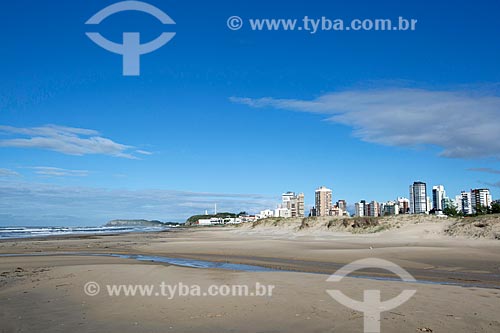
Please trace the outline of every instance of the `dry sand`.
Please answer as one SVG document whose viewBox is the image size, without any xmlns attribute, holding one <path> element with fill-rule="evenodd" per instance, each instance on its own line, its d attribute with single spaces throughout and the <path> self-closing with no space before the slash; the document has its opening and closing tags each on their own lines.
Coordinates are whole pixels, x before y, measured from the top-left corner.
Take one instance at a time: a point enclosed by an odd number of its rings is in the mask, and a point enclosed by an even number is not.
<svg viewBox="0 0 500 333">
<path fill-rule="evenodd" d="M 416 295 L 398 308 L 381 314 L 381 332 L 419 332 L 429 328 L 434 332 L 499 332 L 500 285 L 500 242 L 492 240 L 473 240 L 457 237 L 444 237 L 442 231 L 448 227 L 446 223 L 424 222 L 373 234 L 351 234 L 318 230 L 294 232 L 285 228 L 210 228 L 158 233 L 0 241 L 0 253 L 30 253 L 43 254 L 59 252 L 120 253 L 150 254 L 259 265 L 296 271 L 248 272 L 189 268 L 119 258 L 69 255 L 0 257 L 0 332 L 255 332 L 363 332 L 363 314 L 339 304 L 326 293 L 326 289 L 339 289 L 349 296 L 362 300 L 364 289 L 380 289 L 384 300 L 397 295 L 402 289 L 417 289 Z M 168 284 L 198 285 L 204 290 L 210 285 L 275 285 L 272 297 L 178 296 L 172 299 L 160 296 L 108 296 L 104 286 L 111 284 L 144 284 L 157 286 L 163 281 Z M 485 284 L 486 288 L 346 278 L 340 283 L 326 282 L 328 275 L 344 264 L 354 260 L 369 257 L 383 258 L 397 263 L 422 280 L 462 284 Z M 88 281 L 98 282 L 102 287 L 99 295 L 91 297 L 82 291 Z M 364 271 L 361 276 L 386 276 L 380 271 Z"/>
</svg>

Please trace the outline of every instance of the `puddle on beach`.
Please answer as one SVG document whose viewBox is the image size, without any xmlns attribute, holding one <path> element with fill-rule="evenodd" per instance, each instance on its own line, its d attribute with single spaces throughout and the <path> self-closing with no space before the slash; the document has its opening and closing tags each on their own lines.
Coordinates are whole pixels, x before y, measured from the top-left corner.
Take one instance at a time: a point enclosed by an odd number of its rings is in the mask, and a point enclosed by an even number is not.
<svg viewBox="0 0 500 333">
<path fill-rule="evenodd" d="M 278 270 L 261 266 L 229 263 L 225 262 L 216 262 L 190 259 L 174 258 L 161 256 L 126 254 L 117 254 L 74 252 L 63 252 L 61 253 L 42 253 L 20 254 L 0 254 L 0 257 L 34 256 L 51 256 L 62 255 L 69 256 L 73 255 L 82 256 L 93 256 L 114 257 L 126 259 L 131 259 L 143 261 L 163 263 L 192 268 L 213 269 L 219 269 L 249 272 L 261 272 L 280 271 Z"/>
<path fill-rule="evenodd" d="M 124 255 L 116 254 L 111 256 L 129 259 L 133 259 L 141 261 L 148 261 L 153 262 L 166 263 L 178 266 L 189 267 L 193 268 L 214 269 L 219 269 L 239 271 L 250 272 L 257 272 L 278 271 L 278 270 L 260 266 L 240 264 L 229 263 L 223 262 L 215 262 L 199 260 L 176 258 L 165 257 L 161 256 L 139 255 Z"/>
<path fill-rule="evenodd" d="M 62 252 L 60 253 L 55 252 L 51 253 L 38 253 L 16 254 L 0 254 L 0 257 L 42 256 L 92 256 L 113 257 L 125 259 L 131 259 L 141 261 L 170 264 L 177 266 L 204 269 L 218 269 L 247 272 L 292 272 L 287 270 L 276 269 L 255 265 L 237 264 L 225 262 L 217 262 L 201 260 L 168 257 L 162 256 L 147 255 L 127 254 L 99 253 L 71 252 Z M 413 283 L 423 284 L 446 285 L 466 287 L 490 288 L 499 289 L 495 285 L 476 283 L 469 283 L 423 280 L 419 279 Z M 383 281 L 400 282 L 404 282 L 397 278 L 368 275 L 349 275 L 350 278 L 357 278 Z M 324 274 L 322 273 L 313 273 L 316 274 Z M 311 273 L 309 272 L 301 272 L 304 273 Z"/>
</svg>

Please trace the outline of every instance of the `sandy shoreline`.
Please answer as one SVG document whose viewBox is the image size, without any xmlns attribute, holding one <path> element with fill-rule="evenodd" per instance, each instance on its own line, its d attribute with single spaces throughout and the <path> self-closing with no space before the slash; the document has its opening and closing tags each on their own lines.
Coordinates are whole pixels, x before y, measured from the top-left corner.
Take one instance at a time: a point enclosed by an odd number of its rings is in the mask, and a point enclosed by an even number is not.
<svg viewBox="0 0 500 333">
<path fill-rule="evenodd" d="M 380 289 L 384 299 L 392 297 L 411 285 L 418 292 L 412 299 L 394 310 L 382 314 L 382 332 L 414 332 L 421 328 L 430 328 L 435 332 L 498 332 L 500 328 L 497 314 L 500 307 L 500 278 L 500 242 L 496 241 L 436 237 L 432 231 L 443 226 L 420 225 L 420 233 L 407 229 L 373 235 L 351 235 L 331 233 L 293 233 L 222 228 L 218 229 L 188 229 L 171 232 L 84 236 L 72 236 L 0 241 L 0 253 L 56 253 L 50 256 L 0 257 L 0 332 L 95 331 L 202 332 L 363 332 L 363 318 L 361 313 L 340 305 L 326 293 L 327 289 L 337 288 L 361 301 L 363 289 Z M 213 284 L 261 284 L 276 285 L 273 297 L 178 297 L 167 300 L 163 297 L 134 297 L 99 295 L 94 297 L 86 296 L 82 289 L 89 280 L 103 285 L 148 283 L 156 285 L 163 281 L 206 286 Z M 417 278 L 431 281 L 484 284 L 487 288 L 416 284 L 348 278 L 334 286 L 325 279 L 345 263 L 368 257 L 387 259 L 405 268 Z M 57 255 L 57 252 L 144 254 L 258 265 L 297 272 L 242 272 L 211 269 L 198 269 L 109 257 Z M 364 274 L 386 276 L 384 272 L 367 270 Z"/>
</svg>

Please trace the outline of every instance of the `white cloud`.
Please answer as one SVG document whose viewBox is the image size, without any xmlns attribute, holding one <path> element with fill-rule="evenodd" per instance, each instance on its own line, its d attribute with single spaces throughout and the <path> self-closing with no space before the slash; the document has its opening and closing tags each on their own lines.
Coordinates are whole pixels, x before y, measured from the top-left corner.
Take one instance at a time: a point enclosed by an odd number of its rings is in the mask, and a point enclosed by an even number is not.
<svg viewBox="0 0 500 333">
<path fill-rule="evenodd" d="M 311 100 L 264 98 L 249 98 L 231 97 L 230 101 L 257 108 L 270 107 L 280 109 L 325 115 L 328 121 L 352 127 L 354 136 L 364 141 L 393 146 L 415 147 L 428 145 L 441 147 L 441 156 L 455 158 L 478 158 L 489 157 L 500 158 L 500 97 L 471 91 L 437 91 L 417 89 L 393 88 L 389 89 L 355 90 L 330 93 Z"/>
<path fill-rule="evenodd" d="M 212 211 L 216 202 L 219 211 L 237 212 L 242 211 L 255 212 L 265 208 L 274 206 L 275 199 L 256 194 L 207 193 L 167 190 L 135 190 L 61 186 L 48 184 L 12 181 L 2 181 L 0 185 L 0 225 L 20 224 L 53 225 L 101 225 L 112 219 L 120 218 L 137 219 L 135 218 L 156 219 L 167 221 L 185 221 L 187 217 L 196 214 L 202 214 L 206 210 Z"/>
<path fill-rule="evenodd" d="M 31 169 L 35 170 L 36 175 L 49 176 L 49 177 L 56 176 L 54 177 L 70 176 L 83 177 L 88 176 L 89 172 L 90 171 L 84 170 L 72 170 L 53 167 L 46 167 L 41 166 L 37 167 L 31 167 Z"/>
<path fill-rule="evenodd" d="M 9 169 L 0 168 L 0 177 L 18 177 L 21 175 L 17 172 Z"/>
<path fill-rule="evenodd" d="M 0 126 L 0 134 L 10 136 L 10 138 L 0 140 L 0 147 L 34 148 L 51 150 L 70 155 L 76 155 L 99 154 L 132 159 L 137 159 L 128 151 L 134 147 L 114 142 L 110 139 L 102 137 L 96 130 L 50 125 L 40 127 L 24 128 L 20 128 L 9 126 Z"/>
</svg>

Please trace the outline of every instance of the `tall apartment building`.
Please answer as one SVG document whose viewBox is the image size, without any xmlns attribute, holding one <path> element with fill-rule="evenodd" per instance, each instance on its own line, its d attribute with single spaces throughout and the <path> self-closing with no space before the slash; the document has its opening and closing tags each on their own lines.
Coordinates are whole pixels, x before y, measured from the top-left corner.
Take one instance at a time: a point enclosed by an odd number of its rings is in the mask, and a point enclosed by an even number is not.
<svg viewBox="0 0 500 333">
<path fill-rule="evenodd" d="M 295 193 L 293 192 L 288 191 L 288 192 L 282 194 L 282 202 L 280 206 L 279 205 L 279 209 L 287 210 L 288 211 L 284 213 L 288 216 L 286 217 L 291 217 L 296 214 L 296 206 Z"/>
<path fill-rule="evenodd" d="M 287 214 L 290 217 L 304 217 L 304 194 L 300 193 L 297 195 L 293 192 L 290 191 L 282 194 L 282 202 L 281 209 L 286 209 L 290 212 Z"/>
<path fill-rule="evenodd" d="M 365 200 L 362 200 L 362 201 L 355 203 L 355 209 L 354 216 L 361 217 L 365 216 L 365 207 L 366 203 Z"/>
<path fill-rule="evenodd" d="M 472 214 L 472 207 L 471 192 L 463 191 L 462 190 L 461 194 L 456 196 L 455 201 L 457 208 L 457 210 L 461 212 L 465 215 L 469 215 Z"/>
<path fill-rule="evenodd" d="M 479 207 L 486 208 L 490 208 L 492 203 L 492 199 L 491 194 L 489 189 L 475 189 L 471 190 L 471 199 L 472 213 L 476 213 Z"/>
<path fill-rule="evenodd" d="M 295 193 L 290 191 L 287 192 L 282 194 L 282 206 L 285 207 L 286 207 L 291 200 L 295 197 Z"/>
<path fill-rule="evenodd" d="M 315 192 L 315 202 L 316 216 L 328 216 L 332 207 L 332 190 L 329 189 L 324 186 L 319 187 Z"/>
<path fill-rule="evenodd" d="M 436 185 L 438 186 L 433 186 L 432 191 L 432 209 L 436 211 L 441 211 L 444 209 L 443 204 L 444 200 L 446 196 L 446 193 L 443 185 Z"/>
<path fill-rule="evenodd" d="M 297 204 L 297 217 L 304 217 L 305 215 L 305 206 L 304 201 L 305 203 L 305 197 L 303 193 L 299 193 L 296 198 Z"/>
<path fill-rule="evenodd" d="M 424 214 L 428 213 L 428 208 L 427 204 L 428 204 L 427 192 L 426 183 L 422 182 L 415 182 L 409 187 L 410 197 L 410 214 Z"/>
<path fill-rule="evenodd" d="M 367 212 L 366 216 L 370 216 L 375 217 L 380 216 L 380 206 L 378 202 L 377 201 L 373 201 L 368 204 Z"/>
</svg>

